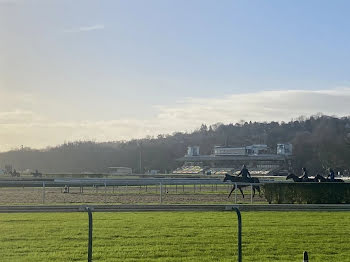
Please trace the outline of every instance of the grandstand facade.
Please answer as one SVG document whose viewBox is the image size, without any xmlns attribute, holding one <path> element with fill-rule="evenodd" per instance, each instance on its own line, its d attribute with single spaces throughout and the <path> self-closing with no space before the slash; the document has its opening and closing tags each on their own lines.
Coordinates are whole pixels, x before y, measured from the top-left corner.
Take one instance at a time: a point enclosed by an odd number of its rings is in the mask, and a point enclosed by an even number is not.
<svg viewBox="0 0 350 262">
<path fill-rule="evenodd" d="M 212 155 L 201 155 L 199 152 L 199 148 L 197 145 L 194 150 L 189 146 L 187 154 L 183 157 L 176 160 L 183 163 L 182 167 L 177 169 L 172 173 L 183 174 L 207 174 L 209 175 L 227 173 L 238 173 L 244 163 L 247 167 L 252 175 L 284 175 L 291 171 L 292 157 L 292 144 L 277 144 L 276 154 L 268 153 L 268 146 L 266 145 L 259 144 L 242 147 L 222 147 L 218 146 L 214 147 Z M 191 154 L 191 152 L 195 152 L 195 154 Z"/>
</svg>

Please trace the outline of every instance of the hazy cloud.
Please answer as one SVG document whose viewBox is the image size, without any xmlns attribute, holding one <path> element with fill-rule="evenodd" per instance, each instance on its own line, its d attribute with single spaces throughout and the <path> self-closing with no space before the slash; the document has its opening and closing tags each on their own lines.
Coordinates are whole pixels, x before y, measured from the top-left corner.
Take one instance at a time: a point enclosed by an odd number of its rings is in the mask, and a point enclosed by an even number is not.
<svg viewBox="0 0 350 262">
<path fill-rule="evenodd" d="M 3 125 L 9 125 L 14 124 L 12 125 L 25 124 L 29 124 L 33 122 L 41 121 L 42 119 L 41 117 L 34 113 L 30 111 L 20 110 L 14 110 L 16 111 L 0 112 L 0 124 Z"/>
<path fill-rule="evenodd" d="M 176 122 L 189 125 L 193 128 L 201 123 L 210 123 L 221 122 L 226 123 L 237 122 L 242 119 L 256 121 L 288 121 L 293 118 L 303 115 L 310 115 L 319 112 L 330 115 L 337 115 L 342 116 L 350 114 L 348 104 L 350 100 L 350 88 L 335 89 L 315 91 L 297 90 L 273 91 L 265 91 L 249 94 L 235 94 L 216 99 L 206 98 L 202 99 L 190 98 L 172 107 L 166 106 L 159 107 L 160 112 L 158 117 L 163 120 L 167 119 L 170 122 Z"/>
<path fill-rule="evenodd" d="M 72 28 L 64 30 L 65 33 L 73 33 L 86 32 L 90 31 L 101 30 L 105 28 L 106 27 L 102 24 L 98 24 L 94 25 L 88 26 L 83 26 L 76 28 Z"/>
</svg>

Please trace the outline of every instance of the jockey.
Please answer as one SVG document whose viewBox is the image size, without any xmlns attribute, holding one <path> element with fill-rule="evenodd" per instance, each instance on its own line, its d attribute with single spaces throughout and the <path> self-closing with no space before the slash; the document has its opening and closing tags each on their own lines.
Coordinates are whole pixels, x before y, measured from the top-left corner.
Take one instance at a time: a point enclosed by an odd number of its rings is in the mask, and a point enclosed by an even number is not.
<svg viewBox="0 0 350 262">
<path fill-rule="evenodd" d="M 329 168 L 329 174 L 327 178 L 331 179 L 329 180 L 333 182 L 335 177 L 335 174 L 332 168 Z"/>
<path fill-rule="evenodd" d="M 302 170 L 303 174 L 302 172 L 302 177 L 300 177 L 301 179 L 306 180 L 308 179 L 308 173 L 305 167 L 303 167 Z"/>
<path fill-rule="evenodd" d="M 240 172 L 237 176 L 238 176 L 242 175 L 242 179 L 244 180 L 248 180 L 252 177 L 251 176 L 247 168 L 246 169 L 246 165 L 243 165 L 243 166 Z"/>
</svg>

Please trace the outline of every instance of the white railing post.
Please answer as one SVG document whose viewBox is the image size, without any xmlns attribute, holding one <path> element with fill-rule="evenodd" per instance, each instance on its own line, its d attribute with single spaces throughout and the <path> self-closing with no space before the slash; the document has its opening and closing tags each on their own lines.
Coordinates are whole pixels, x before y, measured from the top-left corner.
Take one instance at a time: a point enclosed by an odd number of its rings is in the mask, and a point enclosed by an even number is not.
<svg viewBox="0 0 350 262">
<path fill-rule="evenodd" d="M 103 195 L 105 195 L 104 197 L 104 201 L 106 204 L 107 200 L 107 188 L 106 181 L 104 181 L 105 194 Z"/>
<path fill-rule="evenodd" d="M 43 181 L 42 196 L 42 203 L 45 204 L 45 181 Z"/>
<path fill-rule="evenodd" d="M 162 184 L 161 181 L 159 187 L 160 185 L 160 204 L 162 204 Z"/>
</svg>

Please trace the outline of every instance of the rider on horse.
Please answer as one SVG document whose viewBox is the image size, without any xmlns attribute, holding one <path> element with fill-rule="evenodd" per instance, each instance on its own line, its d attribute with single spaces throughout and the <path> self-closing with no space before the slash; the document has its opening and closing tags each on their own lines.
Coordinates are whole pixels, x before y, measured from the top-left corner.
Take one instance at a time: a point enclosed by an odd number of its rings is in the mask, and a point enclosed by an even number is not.
<svg viewBox="0 0 350 262">
<path fill-rule="evenodd" d="M 305 167 L 303 167 L 302 170 L 303 173 L 301 174 L 303 174 L 300 178 L 304 180 L 307 180 L 308 178 L 308 173 Z"/>
<path fill-rule="evenodd" d="M 327 178 L 329 178 L 331 182 L 333 182 L 335 178 L 335 174 L 332 168 L 329 168 L 329 174 Z"/>
<path fill-rule="evenodd" d="M 243 165 L 243 166 L 240 172 L 237 176 L 238 176 L 242 175 L 242 179 L 248 181 L 250 181 L 248 180 L 252 177 L 251 176 L 247 168 L 246 169 L 246 165 Z"/>
</svg>

